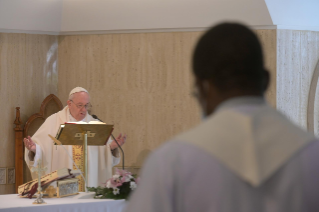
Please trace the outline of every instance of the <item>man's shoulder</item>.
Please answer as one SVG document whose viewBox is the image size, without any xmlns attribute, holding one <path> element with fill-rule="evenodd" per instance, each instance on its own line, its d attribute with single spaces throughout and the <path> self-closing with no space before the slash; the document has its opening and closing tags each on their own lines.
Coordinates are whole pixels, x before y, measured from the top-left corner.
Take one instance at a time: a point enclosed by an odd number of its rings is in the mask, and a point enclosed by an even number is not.
<svg viewBox="0 0 319 212">
<path fill-rule="evenodd" d="M 179 161 L 189 158 L 189 159 L 193 159 L 192 155 L 202 154 L 205 152 L 204 151 L 190 143 L 184 142 L 183 141 L 174 139 L 175 140 L 170 140 L 166 142 L 166 143 L 162 145 L 156 150 L 152 153 L 150 157 L 157 158 L 161 158 L 161 160 L 172 161 L 179 160 Z M 187 155 L 188 156 L 184 159 L 183 155 Z"/>
<path fill-rule="evenodd" d="M 210 166 L 210 170 L 221 171 L 229 172 L 215 157 L 208 153 L 204 150 L 192 144 L 184 142 L 177 140 L 172 140 L 167 142 L 160 147 L 150 155 L 146 162 L 143 166 L 144 177 L 146 176 L 148 177 L 156 175 L 162 175 L 162 173 L 166 173 L 162 176 L 170 178 L 170 176 L 174 176 L 178 178 L 187 178 L 191 177 L 194 172 L 199 173 L 206 169 L 206 167 Z M 205 167 L 201 165 L 206 164 Z"/>
<path fill-rule="evenodd" d="M 236 138 L 236 135 L 247 134 L 254 134 L 262 132 L 263 129 L 267 131 L 268 135 L 280 136 L 283 131 L 294 136 L 296 135 L 305 139 L 312 139 L 313 135 L 301 128 L 291 121 L 281 112 L 265 104 L 254 108 L 246 107 L 231 108 L 219 111 L 206 118 L 203 122 L 191 129 L 176 136 L 176 140 L 188 141 L 189 140 L 193 141 L 202 140 L 199 138 L 207 136 L 217 138 L 215 137 L 230 138 Z"/>
</svg>

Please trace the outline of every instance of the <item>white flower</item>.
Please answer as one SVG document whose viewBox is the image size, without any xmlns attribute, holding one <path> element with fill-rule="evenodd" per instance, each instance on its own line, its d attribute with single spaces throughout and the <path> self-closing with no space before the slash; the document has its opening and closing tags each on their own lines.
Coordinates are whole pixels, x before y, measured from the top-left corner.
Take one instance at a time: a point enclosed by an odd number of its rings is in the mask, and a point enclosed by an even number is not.
<svg viewBox="0 0 319 212">
<path fill-rule="evenodd" d="M 107 189 L 108 188 L 111 188 L 112 184 L 111 186 L 111 181 L 109 179 L 106 184 Z"/>
<path fill-rule="evenodd" d="M 120 178 L 120 175 L 113 175 L 113 179 L 115 180 Z"/>
<path fill-rule="evenodd" d="M 134 190 L 137 186 L 137 184 L 136 183 L 132 181 L 130 184 L 131 191 L 132 190 Z"/>
<path fill-rule="evenodd" d="M 116 195 L 120 193 L 120 189 L 118 188 L 114 188 L 113 190 L 113 194 Z"/>
<path fill-rule="evenodd" d="M 128 176 L 123 177 L 125 178 L 124 181 L 126 182 L 130 182 L 130 179 L 132 179 Z"/>
</svg>

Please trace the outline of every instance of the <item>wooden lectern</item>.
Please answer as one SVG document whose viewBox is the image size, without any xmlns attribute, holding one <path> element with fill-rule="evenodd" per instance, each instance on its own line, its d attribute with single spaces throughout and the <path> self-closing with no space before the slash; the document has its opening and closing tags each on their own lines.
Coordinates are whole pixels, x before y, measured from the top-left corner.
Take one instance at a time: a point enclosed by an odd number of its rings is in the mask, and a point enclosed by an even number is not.
<svg viewBox="0 0 319 212">
<path fill-rule="evenodd" d="M 106 144 L 114 128 L 112 127 L 115 125 L 108 125 L 102 122 L 95 122 L 93 123 L 66 123 L 61 125 L 56 136 L 56 139 L 61 142 L 61 145 L 83 145 L 84 166 L 85 180 L 85 190 L 87 191 L 86 187 L 87 187 L 88 172 L 87 163 L 87 146 L 102 146 Z"/>
</svg>

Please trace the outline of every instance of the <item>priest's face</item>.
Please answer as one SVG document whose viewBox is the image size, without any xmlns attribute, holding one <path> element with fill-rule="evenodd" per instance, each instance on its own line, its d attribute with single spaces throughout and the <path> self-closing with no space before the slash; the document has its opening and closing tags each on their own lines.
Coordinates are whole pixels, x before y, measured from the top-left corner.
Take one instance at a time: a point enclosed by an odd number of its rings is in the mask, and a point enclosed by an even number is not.
<svg viewBox="0 0 319 212">
<path fill-rule="evenodd" d="M 71 114 L 77 121 L 80 121 L 84 119 L 87 113 L 87 106 L 90 105 L 90 98 L 87 92 L 79 92 L 74 94 L 72 99 L 67 101 L 68 106 Z"/>
</svg>

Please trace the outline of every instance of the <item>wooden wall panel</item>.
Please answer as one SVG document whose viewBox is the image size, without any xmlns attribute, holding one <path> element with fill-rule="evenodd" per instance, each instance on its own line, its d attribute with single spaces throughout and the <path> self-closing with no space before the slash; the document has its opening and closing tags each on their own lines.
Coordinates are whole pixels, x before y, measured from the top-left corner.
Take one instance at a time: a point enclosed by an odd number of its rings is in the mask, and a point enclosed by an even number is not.
<svg viewBox="0 0 319 212">
<path fill-rule="evenodd" d="M 128 140 L 124 147 L 126 157 L 125 162 L 128 167 L 140 167 L 149 153 L 166 141 L 177 134 L 194 126 L 200 122 L 200 113 L 199 108 L 191 94 L 191 90 L 193 83 L 190 68 L 191 54 L 195 43 L 202 32 L 179 32 L 177 33 L 152 33 L 64 36 L 59 36 L 59 51 L 58 62 L 59 72 L 58 95 L 65 104 L 71 89 L 77 86 L 82 86 L 90 91 L 93 108 L 92 113 L 97 115 L 107 123 L 115 124 L 115 136 L 120 132 L 128 133 Z M 272 76 L 275 80 L 276 62 L 276 30 L 256 30 L 265 49 L 266 65 L 273 75 Z M 269 101 L 275 106 L 276 83 L 273 79 L 270 91 L 266 94 Z"/>
<path fill-rule="evenodd" d="M 192 79 L 190 71 L 190 58 L 193 45 L 200 33 L 194 32 L 190 33 L 160 33 L 93 35 L 85 36 L 64 36 L 59 39 L 59 96 L 65 103 L 71 89 L 77 86 L 82 86 L 90 91 L 93 108 L 92 112 L 107 123 L 115 124 L 115 136 L 120 132 L 125 132 L 128 136 L 128 140 L 124 147 L 126 157 L 125 161 L 127 166 L 141 166 L 146 156 L 153 150 L 165 141 L 178 133 L 199 123 L 200 117 L 197 103 L 191 95 Z"/>
<path fill-rule="evenodd" d="M 14 154 L 14 147 L 15 147 L 13 125 L 15 113 L 14 108 L 16 100 L 17 102 L 18 97 L 12 98 L 14 94 L 20 96 L 20 82 L 15 80 L 19 75 L 20 70 L 24 70 L 25 60 L 25 35 L 21 34 L 6 34 L 0 33 L 0 92 L 1 96 L 0 107 L 2 108 L 1 112 L 0 132 L 3 137 L 0 142 L 0 155 L 1 153 L 0 167 L 15 167 Z M 0 193 L 3 194 L 9 193 L 13 193 L 15 187 L 11 185 L 0 185 Z"/>
<path fill-rule="evenodd" d="M 265 95 L 267 100 L 269 104 L 276 108 L 276 69 L 277 53 L 276 55 L 277 49 L 277 35 L 276 30 L 255 30 L 256 33 L 259 38 L 263 48 L 264 57 L 264 61 L 266 69 L 270 72 L 270 84 L 267 91 Z"/>
<path fill-rule="evenodd" d="M 21 111 L 22 121 L 26 121 L 26 118 L 39 110 L 41 103 L 46 96 L 51 93 L 57 93 L 57 69 L 56 65 L 57 53 L 57 36 L 0 33 L 0 93 L 1 97 L 0 106 L 1 109 L 0 114 L 1 119 L 0 126 L 0 133 L 2 136 L 0 143 L 0 155 L 1 153 L 0 167 L 14 167 L 15 163 L 14 158 L 14 137 L 13 124 L 15 117 L 15 107 L 21 107 Z M 0 194 L 10 193 L 14 193 L 14 185 L 0 185 Z"/>
</svg>

